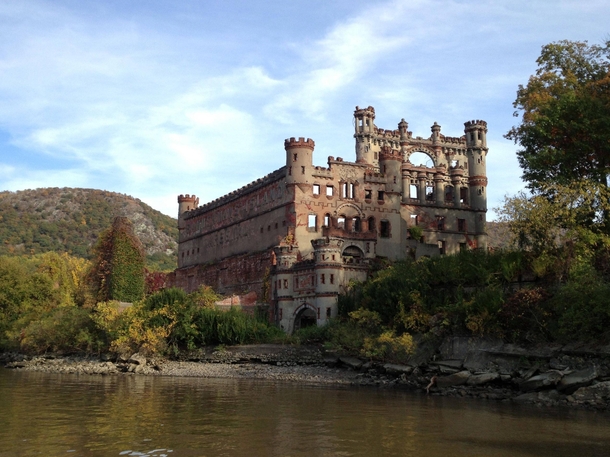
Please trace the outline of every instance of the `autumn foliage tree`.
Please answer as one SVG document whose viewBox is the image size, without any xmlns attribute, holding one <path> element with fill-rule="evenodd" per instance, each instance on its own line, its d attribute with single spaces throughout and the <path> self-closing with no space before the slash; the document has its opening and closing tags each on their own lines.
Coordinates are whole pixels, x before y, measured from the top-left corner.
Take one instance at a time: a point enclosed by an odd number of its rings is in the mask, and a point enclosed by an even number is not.
<svg viewBox="0 0 610 457">
<path fill-rule="evenodd" d="M 515 116 L 521 115 L 521 122 L 506 134 L 506 138 L 513 140 L 522 147 L 517 153 L 524 179 L 533 193 L 543 193 L 546 184 L 568 185 L 574 181 L 588 180 L 607 185 L 607 179 L 610 173 L 610 40 L 601 45 L 590 45 L 586 42 L 577 42 L 564 40 L 543 46 L 541 54 L 537 61 L 538 69 L 525 86 L 519 85 L 514 106 L 517 110 Z"/>
<path fill-rule="evenodd" d="M 145 257 L 141 243 L 135 235 L 130 221 L 125 217 L 116 217 L 111 227 L 101 234 L 98 242 L 94 249 L 94 264 L 91 274 L 91 279 L 99 301 L 117 300 L 127 302 L 133 302 L 139 300 L 144 296 L 145 286 Z"/>
</svg>

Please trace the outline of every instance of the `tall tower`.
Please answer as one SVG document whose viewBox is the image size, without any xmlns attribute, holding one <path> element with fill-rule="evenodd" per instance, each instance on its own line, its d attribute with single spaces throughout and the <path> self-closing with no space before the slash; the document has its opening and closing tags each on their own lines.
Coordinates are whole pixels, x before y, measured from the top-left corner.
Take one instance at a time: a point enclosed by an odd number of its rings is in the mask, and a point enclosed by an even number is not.
<svg viewBox="0 0 610 457">
<path fill-rule="evenodd" d="M 487 191 L 486 189 L 488 181 L 486 174 L 486 158 L 488 150 L 486 141 L 487 127 L 487 122 L 480 120 L 473 120 L 465 123 L 465 132 L 467 148 L 469 174 L 470 204 L 471 208 L 476 211 L 475 215 L 476 221 L 475 225 L 477 244 L 479 248 L 487 248 L 486 220 L 487 202 Z"/>
<path fill-rule="evenodd" d="M 178 196 L 179 211 L 178 214 L 178 226 L 179 230 L 184 229 L 184 224 L 182 216 L 187 212 L 194 209 L 198 207 L 199 203 L 199 199 L 194 195 L 188 195 L 190 194 L 182 195 L 182 194 Z"/>
<path fill-rule="evenodd" d="M 394 150 L 389 146 L 382 146 L 380 155 L 379 156 L 379 164 L 380 170 L 386 177 L 386 184 L 385 188 L 387 192 L 398 194 L 402 193 L 402 179 L 401 175 L 402 155 L 401 151 Z"/>
<path fill-rule="evenodd" d="M 374 127 L 375 111 L 372 106 L 362 109 L 357 106 L 354 112 L 355 132 L 354 137 L 356 140 L 356 163 L 362 163 L 369 164 L 374 166 L 378 166 L 378 161 L 375 157 L 372 146 L 372 138 L 374 134 Z"/>
<path fill-rule="evenodd" d="M 311 139 L 301 137 L 297 139 L 293 137 L 285 140 L 284 144 L 286 153 L 286 162 L 287 172 L 286 179 L 287 183 L 312 183 L 312 157 L 315 146 L 315 142 Z"/>
</svg>

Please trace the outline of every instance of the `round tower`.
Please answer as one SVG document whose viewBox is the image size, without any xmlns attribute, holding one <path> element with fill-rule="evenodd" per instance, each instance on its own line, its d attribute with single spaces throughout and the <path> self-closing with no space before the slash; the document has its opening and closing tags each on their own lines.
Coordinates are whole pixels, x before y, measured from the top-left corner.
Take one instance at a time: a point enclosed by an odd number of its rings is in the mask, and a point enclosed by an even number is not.
<svg viewBox="0 0 610 457">
<path fill-rule="evenodd" d="M 487 185 L 486 168 L 486 157 L 488 150 L 486 144 L 487 122 L 478 120 L 476 121 L 469 121 L 464 124 L 468 150 L 467 151 L 469 176 L 470 198 L 470 206 L 474 209 L 483 211 L 487 211 L 487 204 L 486 189 Z"/>
<path fill-rule="evenodd" d="M 486 174 L 486 158 L 488 150 L 486 142 L 487 126 L 487 122 L 480 120 L 465 122 L 465 134 L 466 136 L 469 173 L 470 203 L 471 208 L 476 211 L 475 218 L 475 229 L 477 246 L 483 249 L 487 249 L 486 219 L 487 203 L 487 189 L 488 180 Z"/>
<path fill-rule="evenodd" d="M 386 184 L 385 188 L 386 192 L 395 193 L 401 193 L 402 189 L 402 178 L 401 174 L 402 158 L 402 154 L 399 150 L 394 150 L 389 146 L 382 146 L 379 158 L 379 163 L 380 171 L 386 176 Z"/>
<path fill-rule="evenodd" d="M 199 203 L 199 199 L 194 195 L 188 195 L 190 194 L 182 195 L 182 194 L 178 196 L 179 211 L 178 218 L 186 212 L 197 208 Z"/>
<path fill-rule="evenodd" d="M 284 145 L 286 152 L 286 165 L 287 169 L 286 176 L 287 183 L 312 183 L 312 172 L 313 164 L 312 159 L 315 142 L 311 139 L 301 137 L 297 139 L 293 137 L 285 140 Z"/>
<path fill-rule="evenodd" d="M 362 109 L 357 106 L 354 112 L 355 132 L 354 137 L 356 141 L 356 163 L 363 163 L 375 166 L 378 164 L 372 149 L 372 138 L 375 132 L 374 129 L 375 110 L 372 106 Z"/>
<path fill-rule="evenodd" d="M 343 262 L 341 254 L 344 240 L 332 237 L 315 239 L 311 241 L 314 251 L 315 267 L 316 277 L 316 306 L 319 310 L 319 314 L 318 325 L 323 325 L 328 319 L 336 317 L 338 313 L 337 303 L 337 299 L 342 281 L 342 271 Z"/>
</svg>

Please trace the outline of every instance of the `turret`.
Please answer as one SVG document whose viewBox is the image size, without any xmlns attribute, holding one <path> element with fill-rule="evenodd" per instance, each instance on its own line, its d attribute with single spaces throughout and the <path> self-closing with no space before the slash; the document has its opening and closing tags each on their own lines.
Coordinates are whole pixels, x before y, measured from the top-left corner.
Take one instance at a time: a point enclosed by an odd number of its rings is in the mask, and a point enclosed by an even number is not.
<svg viewBox="0 0 610 457">
<path fill-rule="evenodd" d="M 312 158 L 315 142 L 311 139 L 301 137 L 297 139 L 292 137 L 285 140 L 284 145 L 286 152 L 286 164 L 287 170 L 286 179 L 287 183 L 312 183 Z"/>
<path fill-rule="evenodd" d="M 389 192 L 400 193 L 402 190 L 401 167 L 402 163 L 402 155 L 400 151 L 391 149 L 391 146 L 382 146 L 379 158 L 379 164 L 380 170 L 386 177 L 386 191 Z"/>
<path fill-rule="evenodd" d="M 436 123 L 438 122 L 434 122 L 433 126 L 431 128 L 432 133 L 431 138 L 434 145 L 440 141 L 440 136 L 441 126 Z"/>
<path fill-rule="evenodd" d="M 486 148 L 487 146 L 486 142 L 487 124 L 485 121 L 479 120 L 473 120 L 465 123 L 465 130 L 466 137 L 467 147 L 472 148 L 478 147 L 482 148 Z"/>
<path fill-rule="evenodd" d="M 470 197 L 470 205 L 472 209 L 478 211 L 475 215 L 475 227 L 477 246 L 484 249 L 487 247 L 486 222 L 487 200 L 487 186 L 488 180 L 486 176 L 486 158 L 488 150 L 486 142 L 487 124 L 485 121 L 477 120 L 464 123 L 468 152 L 469 179 Z"/>
<path fill-rule="evenodd" d="M 357 106 L 354 112 L 355 132 L 354 137 L 356 140 L 356 162 L 368 164 L 376 166 L 377 161 L 372 150 L 372 137 L 375 132 L 374 120 L 375 118 L 375 111 L 372 106 L 362 109 Z"/>
<path fill-rule="evenodd" d="M 343 259 L 341 254 L 344 240 L 332 237 L 311 240 L 314 251 L 315 267 L 316 277 L 316 306 L 319 310 L 318 325 L 322 325 L 329 319 L 337 316 L 337 297 L 343 283 L 342 272 Z"/>
<path fill-rule="evenodd" d="M 179 195 L 178 198 L 179 210 L 178 217 L 182 216 L 186 212 L 197 208 L 199 203 L 199 199 L 194 195 L 185 194 L 187 195 Z"/>
</svg>

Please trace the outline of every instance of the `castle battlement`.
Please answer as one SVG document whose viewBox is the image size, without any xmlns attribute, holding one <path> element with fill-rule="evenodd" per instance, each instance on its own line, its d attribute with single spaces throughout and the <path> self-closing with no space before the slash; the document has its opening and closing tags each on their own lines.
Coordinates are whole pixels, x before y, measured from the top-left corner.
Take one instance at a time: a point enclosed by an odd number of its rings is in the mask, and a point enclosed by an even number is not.
<svg viewBox="0 0 610 457">
<path fill-rule="evenodd" d="M 297 139 L 294 137 L 289 138 L 284 141 L 284 146 L 286 149 L 297 148 L 307 148 L 313 151 L 315 147 L 315 141 L 309 138 L 306 139 L 302 137 Z"/>
<path fill-rule="evenodd" d="M 479 119 L 464 123 L 464 136 L 456 137 L 441 135 L 441 126 L 435 122 L 430 128 L 430 137 L 414 136 L 408 129 L 409 124 L 402 118 L 395 129 L 378 128 L 374 123 L 376 110 L 371 106 L 354 110 L 355 161 L 344 149 L 328 157 L 327 166 L 313 165 L 315 142 L 311 138 L 291 137 L 284 140 L 286 165 L 259 179 L 201 206 L 196 195 L 179 195 L 179 256 L 175 284 L 191 291 L 204 284 L 214 287 L 221 293 L 256 292 L 258 302 L 269 305 L 270 318 L 286 331 L 291 332 L 304 325 L 322 325 L 338 315 L 337 296 L 352 280 L 363 281 L 377 259 L 397 260 L 412 257 L 453 254 L 465 249 L 486 248 L 485 214 L 487 210 L 486 143 L 487 123 Z M 413 227 L 421 228 L 421 237 L 415 241 L 409 237 L 409 229 Z"/>
</svg>

